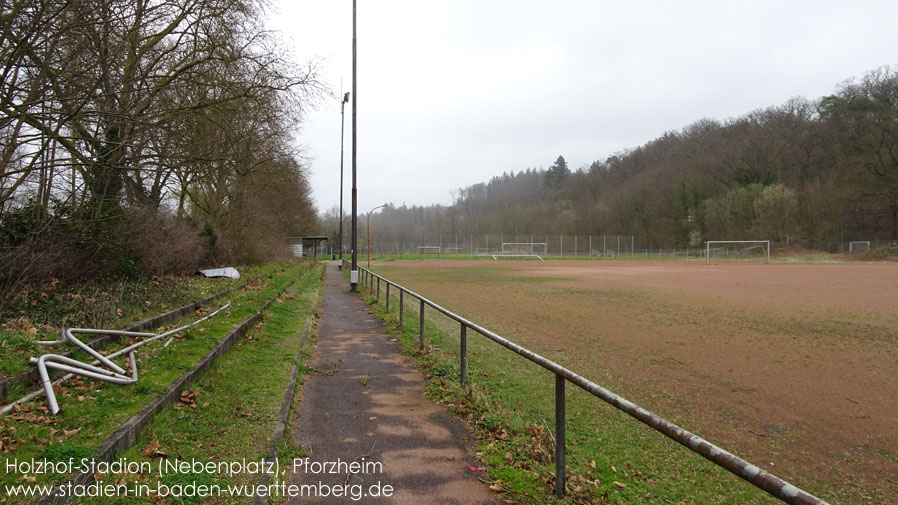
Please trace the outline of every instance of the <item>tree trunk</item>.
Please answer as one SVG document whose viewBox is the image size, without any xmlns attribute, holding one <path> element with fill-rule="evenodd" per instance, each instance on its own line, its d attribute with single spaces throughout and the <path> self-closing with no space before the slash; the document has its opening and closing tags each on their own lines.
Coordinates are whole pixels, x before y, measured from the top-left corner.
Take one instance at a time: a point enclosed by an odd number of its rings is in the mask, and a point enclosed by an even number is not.
<svg viewBox="0 0 898 505">
<path fill-rule="evenodd" d="M 892 229 L 892 240 L 898 242 L 898 198 L 893 198 L 893 202 L 891 205 Z"/>
</svg>

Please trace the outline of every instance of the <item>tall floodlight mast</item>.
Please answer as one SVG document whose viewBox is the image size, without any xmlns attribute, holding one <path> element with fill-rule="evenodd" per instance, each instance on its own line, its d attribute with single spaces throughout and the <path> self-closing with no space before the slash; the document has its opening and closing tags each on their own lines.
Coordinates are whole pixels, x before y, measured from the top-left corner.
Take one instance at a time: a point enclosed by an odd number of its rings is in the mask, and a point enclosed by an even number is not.
<svg viewBox="0 0 898 505">
<path fill-rule="evenodd" d="M 352 263 L 350 277 L 351 291 L 357 291 L 358 281 L 357 248 L 357 47 L 356 24 L 356 0 L 353 0 L 353 22 L 352 53 L 352 89 L 351 93 L 352 101 L 352 195 L 352 232 L 351 245 L 352 249 L 351 256 Z"/>
</svg>

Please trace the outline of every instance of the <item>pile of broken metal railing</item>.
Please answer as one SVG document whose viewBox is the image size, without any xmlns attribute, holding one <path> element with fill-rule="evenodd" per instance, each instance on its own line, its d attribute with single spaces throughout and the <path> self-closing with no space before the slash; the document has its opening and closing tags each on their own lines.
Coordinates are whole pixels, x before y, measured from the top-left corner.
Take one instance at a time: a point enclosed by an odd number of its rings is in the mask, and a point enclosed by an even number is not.
<svg viewBox="0 0 898 505">
<path fill-rule="evenodd" d="M 60 411 L 53 386 L 78 375 L 120 385 L 132 384 L 138 381 L 137 367 L 134 352 L 137 348 L 154 341 L 168 337 L 170 338 L 163 346 L 168 347 L 176 334 L 212 317 L 229 306 L 230 302 L 211 313 L 193 322 L 159 334 L 154 333 L 113 330 L 74 328 L 63 329 L 60 340 L 48 341 L 38 341 L 39 344 L 52 345 L 69 342 L 93 357 L 94 361 L 87 363 L 57 354 L 49 353 L 36 358 L 32 357 L 29 362 L 37 366 L 43 389 L 39 389 L 0 409 L 0 415 L 8 413 L 18 404 L 22 404 L 42 394 L 46 395 L 50 412 L 55 415 Z M 102 335 L 113 335 L 125 337 L 145 337 L 138 342 L 105 356 L 93 349 L 75 336 L 77 334 Z M 127 354 L 131 370 L 130 375 L 125 369 L 114 363 L 111 359 Z M 55 370 L 68 373 L 55 381 L 51 381 L 48 370 Z"/>
</svg>

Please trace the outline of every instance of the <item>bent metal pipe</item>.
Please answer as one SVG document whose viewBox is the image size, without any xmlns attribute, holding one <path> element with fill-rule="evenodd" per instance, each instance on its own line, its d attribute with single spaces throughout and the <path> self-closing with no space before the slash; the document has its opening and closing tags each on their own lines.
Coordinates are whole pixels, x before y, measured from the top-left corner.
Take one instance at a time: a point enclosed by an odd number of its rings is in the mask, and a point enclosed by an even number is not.
<svg viewBox="0 0 898 505">
<path fill-rule="evenodd" d="M 37 366 L 43 388 L 37 390 L 0 409 L 0 415 L 4 415 L 11 411 L 15 405 L 24 403 L 38 396 L 42 393 L 46 395 L 51 413 L 55 415 L 60 410 L 52 387 L 77 375 L 122 385 L 132 384 L 137 381 L 136 361 L 134 357 L 134 350 L 150 342 L 173 335 L 208 319 L 214 316 L 232 304 L 228 303 L 205 316 L 190 323 L 159 334 L 117 330 L 70 328 L 63 330 L 61 339 L 54 341 L 39 341 L 38 343 L 50 345 L 69 341 L 96 359 L 90 363 L 86 363 L 56 354 L 45 354 L 38 358 L 31 358 L 30 362 Z M 145 339 L 111 354 L 104 356 L 77 338 L 76 334 L 112 335 L 146 337 Z M 128 353 L 132 370 L 130 378 L 126 371 L 111 361 L 111 359 Z M 50 380 L 48 369 L 53 369 L 68 373 L 54 382 Z M 100 364 L 106 366 L 109 370 L 95 366 Z"/>
<path fill-rule="evenodd" d="M 134 383 L 138 380 L 136 362 L 133 349 L 129 354 L 132 372 L 130 377 L 87 364 L 67 357 L 54 354 L 46 354 L 38 358 L 31 358 L 31 363 L 36 364 L 47 399 L 50 412 L 54 415 L 60 411 L 53 389 L 53 385 L 49 377 L 48 368 L 71 373 L 111 383 L 123 385 Z"/>
</svg>

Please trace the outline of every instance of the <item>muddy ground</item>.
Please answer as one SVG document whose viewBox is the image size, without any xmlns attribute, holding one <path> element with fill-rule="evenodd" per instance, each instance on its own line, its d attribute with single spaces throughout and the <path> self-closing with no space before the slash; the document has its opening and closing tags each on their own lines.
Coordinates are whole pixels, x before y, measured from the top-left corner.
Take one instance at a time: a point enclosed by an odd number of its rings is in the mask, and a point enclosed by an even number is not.
<svg viewBox="0 0 898 505">
<path fill-rule="evenodd" d="M 898 265 L 870 264 L 798 265 L 679 262 L 587 261 L 519 261 L 509 262 L 394 262 L 374 266 L 388 277 L 442 303 L 461 314 L 563 364 L 782 477 L 831 495 L 865 503 L 867 495 L 882 503 L 898 503 Z"/>
</svg>

